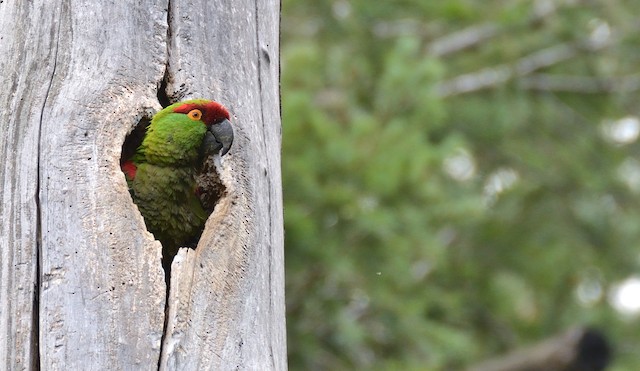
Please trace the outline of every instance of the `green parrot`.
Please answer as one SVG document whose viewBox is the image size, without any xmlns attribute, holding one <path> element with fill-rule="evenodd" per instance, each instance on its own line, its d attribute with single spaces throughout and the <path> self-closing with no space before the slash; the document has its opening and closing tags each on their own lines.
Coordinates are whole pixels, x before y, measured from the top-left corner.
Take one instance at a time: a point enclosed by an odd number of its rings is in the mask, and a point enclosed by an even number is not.
<svg viewBox="0 0 640 371">
<path fill-rule="evenodd" d="M 216 152 L 223 156 L 229 151 L 233 141 L 233 131 L 228 110 L 218 102 L 202 99 L 196 99 L 176 103 L 165 108 L 154 115 L 143 139 L 132 158 L 122 163 L 121 167 L 127 180 L 132 198 L 144 218 L 147 228 L 163 246 L 163 266 L 168 270 L 172 260 L 180 247 L 187 246 L 196 242 L 203 229 L 209 214 L 203 207 L 196 181 L 197 172 L 201 169 L 205 157 Z"/>
</svg>

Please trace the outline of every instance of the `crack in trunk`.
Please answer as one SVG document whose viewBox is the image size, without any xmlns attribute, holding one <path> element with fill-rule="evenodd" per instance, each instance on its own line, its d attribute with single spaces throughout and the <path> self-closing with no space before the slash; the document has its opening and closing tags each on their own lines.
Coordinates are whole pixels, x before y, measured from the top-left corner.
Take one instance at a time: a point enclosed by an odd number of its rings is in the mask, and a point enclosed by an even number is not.
<svg viewBox="0 0 640 371">
<path fill-rule="evenodd" d="M 41 355 L 39 336 L 40 338 L 40 302 L 42 275 L 42 245 L 43 241 L 42 224 L 42 211 L 40 198 L 42 181 L 41 182 L 42 172 L 41 168 L 42 162 L 42 131 L 44 114 L 49 98 L 51 90 L 55 77 L 57 65 L 60 37 L 60 30 L 62 22 L 58 22 L 56 30 L 55 49 L 53 59 L 53 65 L 51 75 L 40 113 L 38 132 L 37 148 L 36 181 L 34 198 L 36 206 L 36 241 L 35 245 L 36 249 L 35 256 L 36 270 L 34 286 L 31 335 L 32 337 L 32 370 L 37 371 L 41 369 Z"/>
<path fill-rule="evenodd" d="M 169 55 L 171 46 L 172 32 L 171 22 L 172 22 L 171 0 L 167 0 L 167 13 L 166 58 L 165 71 L 162 79 L 159 85 L 157 96 L 159 102 L 163 108 L 170 105 L 170 101 L 167 92 L 170 71 L 169 70 Z M 168 264 L 168 268 L 164 266 L 165 257 L 163 254 L 162 259 L 163 268 L 165 275 L 165 285 L 166 283 L 165 299 L 164 316 L 162 333 L 160 341 L 160 345 L 158 361 L 158 370 L 163 369 L 162 361 L 165 348 L 164 346 L 168 328 L 169 310 L 169 302 L 171 283 L 171 260 Z"/>
<path fill-rule="evenodd" d="M 228 196 L 228 190 L 221 178 L 217 155 L 207 155 L 198 166 L 196 177 L 196 183 L 201 204 L 210 217 L 216 206 L 222 198 Z M 167 18 L 166 61 L 164 74 L 158 86 L 157 98 L 160 105 L 164 108 L 184 98 L 188 93 L 189 88 L 182 84 L 178 92 L 175 89 L 172 71 L 171 60 L 174 44 L 174 37 L 172 24 L 174 20 L 174 10 L 172 0 L 167 1 Z M 164 319 L 158 363 L 158 370 L 163 370 L 167 366 L 162 362 L 168 359 L 167 353 L 173 350 L 166 345 L 170 330 L 170 317 L 171 313 L 170 306 L 171 288 L 176 289 L 176 281 L 172 282 L 172 265 L 175 255 L 165 256 L 163 250 L 163 268 L 165 276 L 166 291 L 164 313 Z M 195 250 L 205 228 L 203 227 L 199 234 L 185 246 Z"/>
</svg>

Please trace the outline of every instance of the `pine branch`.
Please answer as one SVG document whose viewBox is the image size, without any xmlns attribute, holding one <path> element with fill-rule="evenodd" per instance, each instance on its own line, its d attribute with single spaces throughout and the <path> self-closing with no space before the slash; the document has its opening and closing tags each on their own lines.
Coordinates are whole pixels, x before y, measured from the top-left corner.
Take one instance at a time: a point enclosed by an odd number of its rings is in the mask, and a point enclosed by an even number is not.
<svg viewBox="0 0 640 371">
<path fill-rule="evenodd" d="M 636 74 L 619 77 L 602 78 L 583 76 L 574 76 L 543 74 L 535 74 L 519 80 L 517 85 L 522 89 L 540 91 L 567 92 L 587 94 L 610 93 L 625 93 L 634 92 L 640 90 L 640 74 Z"/>
<path fill-rule="evenodd" d="M 612 37 L 605 41 L 586 39 L 582 41 L 570 43 L 564 43 L 540 50 L 521 58 L 512 64 L 501 64 L 494 67 L 485 68 L 476 72 L 461 75 L 441 83 L 435 87 L 437 95 L 442 98 L 469 93 L 496 87 L 511 80 L 529 75 L 541 69 L 549 67 L 571 59 L 585 52 L 594 52 L 600 50 L 613 44 Z"/>
<path fill-rule="evenodd" d="M 557 336 L 497 358 L 489 360 L 468 369 L 468 371 L 529 371 L 534 370 L 557 371 L 603 371 L 609 363 L 611 356 L 611 350 L 608 341 L 599 330 L 584 328 L 575 328 Z"/>
</svg>

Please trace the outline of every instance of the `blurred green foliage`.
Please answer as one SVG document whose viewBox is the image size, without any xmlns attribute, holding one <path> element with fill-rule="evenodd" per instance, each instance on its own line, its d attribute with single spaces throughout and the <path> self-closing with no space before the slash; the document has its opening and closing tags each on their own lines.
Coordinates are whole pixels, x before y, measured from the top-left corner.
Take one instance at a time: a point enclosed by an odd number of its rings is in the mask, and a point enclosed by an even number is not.
<svg viewBox="0 0 640 371">
<path fill-rule="evenodd" d="M 470 0 L 323 1 L 283 0 L 282 36 L 283 177 L 285 201 L 288 349 L 291 370 L 437 370 L 460 369 L 483 359 L 541 339 L 577 325 L 594 325 L 604 330 L 615 344 L 615 370 L 640 369 L 640 321 L 617 312 L 609 302 L 615 285 L 640 271 L 640 172 L 638 132 L 640 41 L 640 2 L 613 0 L 474 1 Z"/>
</svg>

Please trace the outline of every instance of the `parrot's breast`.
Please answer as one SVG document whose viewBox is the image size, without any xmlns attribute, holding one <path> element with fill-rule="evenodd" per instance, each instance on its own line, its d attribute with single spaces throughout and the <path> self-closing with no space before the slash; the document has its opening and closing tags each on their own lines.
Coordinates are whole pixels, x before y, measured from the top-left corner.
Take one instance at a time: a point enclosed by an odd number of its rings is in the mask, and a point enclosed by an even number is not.
<svg viewBox="0 0 640 371">
<path fill-rule="evenodd" d="M 195 170 L 191 167 L 166 167 L 144 163 L 138 166 L 135 178 L 131 183 L 132 196 L 144 219 L 148 230 L 162 243 L 165 249 L 174 250 L 186 245 L 200 235 L 208 215 L 204 210 L 195 191 Z"/>
</svg>

